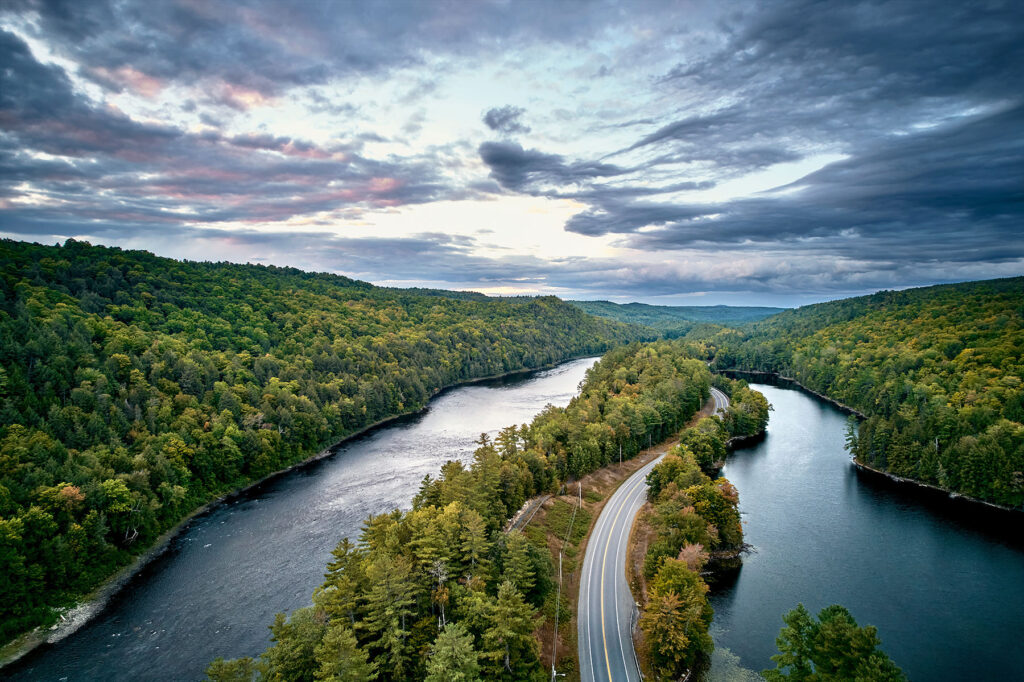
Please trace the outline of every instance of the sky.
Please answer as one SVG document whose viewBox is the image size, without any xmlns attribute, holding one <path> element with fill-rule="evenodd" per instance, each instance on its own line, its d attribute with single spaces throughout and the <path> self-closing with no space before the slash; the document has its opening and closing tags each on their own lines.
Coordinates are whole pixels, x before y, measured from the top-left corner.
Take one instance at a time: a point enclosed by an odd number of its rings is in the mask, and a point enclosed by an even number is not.
<svg viewBox="0 0 1024 682">
<path fill-rule="evenodd" d="M 0 5 L 0 236 L 44 243 L 76 239 L 188 259 L 276 264 L 337 273 L 379 284 L 685 305 L 796 305 L 889 289 L 1024 274 L 1024 2 L 797 0 L 711 2 L 541 1 L 302 2 L 179 0 L 1 0 Z"/>
</svg>

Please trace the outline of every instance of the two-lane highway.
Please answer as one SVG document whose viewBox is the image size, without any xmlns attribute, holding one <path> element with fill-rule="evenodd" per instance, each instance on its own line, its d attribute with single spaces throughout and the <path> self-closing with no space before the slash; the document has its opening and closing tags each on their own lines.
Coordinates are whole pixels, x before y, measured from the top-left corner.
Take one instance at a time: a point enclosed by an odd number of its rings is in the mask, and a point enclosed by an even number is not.
<svg viewBox="0 0 1024 682">
<path fill-rule="evenodd" d="M 633 596 L 626 580 L 625 565 L 629 537 L 635 516 L 646 500 L 647 489 L 646 476 L 661 458 L 660 456 L 636 472 L 614 492 L 603 509 L 589 539 L 582 569 L 578 619 L 578 648 L 582 681 L 641 681 L 632 639 L 632 630 L 635 608 Z"/>
<path fill-rule="evenodd" d="M 626 578 L 626 563 L 629 537 L 635 516 L 646 501 L 647 491 L 646 476 L 664 455 L 662 454 L 631 475 L 612 495 L 602 510 L 589 539 L 582 568 L 577 619 L 580 672 L 582 682 L 638 682 L 642 679 L 634 650 L 632 635 L 634 621 L 636 616 L 634 599 Z M 730 402 L 723 392 L 711 388 L 716 414 L 724 411 Z"/>
<path fill-rule="evenodd" d="M 714 399 L 715 409 L 713 414 L 717 415 L 726 411 L 729 405 L 729 399 L 725 393 L 716 388 L 712 387 L 710 390 L 713 401 Z"/>
</svg>

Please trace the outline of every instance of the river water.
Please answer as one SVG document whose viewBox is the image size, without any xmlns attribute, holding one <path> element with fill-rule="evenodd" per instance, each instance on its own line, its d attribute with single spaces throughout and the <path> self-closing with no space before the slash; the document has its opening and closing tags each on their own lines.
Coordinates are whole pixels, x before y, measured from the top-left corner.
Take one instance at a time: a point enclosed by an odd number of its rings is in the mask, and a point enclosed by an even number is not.
<svg viewBox="0 0 1024 682">
<path fill-rule="evenodd" d="M 344 537 L 356 537 L 366 516 L 408 506 L 424 474 L 436 475 L 445 460 L 470 461 L 478 434 L 529 421 L 547 404 L 566 405 L 596 357 L 568 362 L 553 369 L 451 389 L 434 399 L 424 413 L 403 419 L 338 447 L 333 455 L 276 478 L 197 518 L 171 545 L 168 551 L 138 574 L 96 619 L 61 643 L 37 651 L 1 673 L 19 680 L 201 680 L 208 663 L 216 657 L 232 658 L 260 653 L 269 643 L 268 627 L 275 614 L 310 604 L 313 589 L 321 583 L 331 550 Z"/>
<path fill-rule="evenodd" d="M 846 605 L 860 625 L 876 625 L 884 649 L 913 681 L 1024 680 L 1024 542 L 1021 516 L 982 510 L 857 472 L 844 449 L 846 416 L 800 391 L 753 384 L 774 405 L 764 442 L 731 454 L 722 473 L 738 487 L 746 541 L 755 547 L 736 576 L 712 588 L 715 644 L 728 649 L 748 669 L 775 668 L 771 660 L 783 613 L 802 603 L 814 614 L 831 603 Z"/>
</svg>

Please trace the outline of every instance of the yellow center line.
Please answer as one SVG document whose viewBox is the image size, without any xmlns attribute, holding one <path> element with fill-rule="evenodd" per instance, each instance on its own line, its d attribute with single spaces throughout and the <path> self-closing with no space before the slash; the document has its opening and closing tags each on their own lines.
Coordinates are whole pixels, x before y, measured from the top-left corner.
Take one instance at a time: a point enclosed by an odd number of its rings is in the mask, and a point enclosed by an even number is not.
<svg viewBox="0 0 1024 682">
<path fill-rule="evenodd" d="M 619 507 L 611 524 L 603 554 L 601 573 L 600 600 L 601 622 L 604 653 L 609 680 L 613 679 L 610 666 L 610 661 L 608 649 L 606 633 L 604 601 L 604 592 L 605 570 L 607 559 L 607 555 L 612 535 L 612 531 L 617 523 L 619 517 L 626 504 L 622 503 Z M 626 501 L 636 490 L 640 483 L 634 483 L 631 489 L 623 495 Z M 639 479 L 645 484 L 646 480 L 644 476 Z"/>
</svg>

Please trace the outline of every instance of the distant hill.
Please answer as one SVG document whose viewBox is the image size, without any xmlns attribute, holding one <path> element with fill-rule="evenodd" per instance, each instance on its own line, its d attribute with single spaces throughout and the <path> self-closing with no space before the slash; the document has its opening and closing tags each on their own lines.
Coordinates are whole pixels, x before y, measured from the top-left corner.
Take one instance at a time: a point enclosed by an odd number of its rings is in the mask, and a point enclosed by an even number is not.
<svg viewBox="0 0 1024 682">
<path fill-rule="evenodd" d="M 805 306 L 739 329 L 723 329 L 706 341 L 717 350 L 714 367 L 775 371 L 864 413 L 869 417 L 849 439 L 853 454 L 864 464 L 972 497 L 1015 507 L 1024 505 L 1024 276 L 878 293 L 872 295 Z"/>
<path fill-rule="evenodd" d="M 627 323 L 647 326 L 665 333 L 670 336 L 684 333 L 697 324 L 709 323 L 733 326 L 761 320 L 786 310 L 786 308 L 766 307 L 730 306 L 723 305 L 709 306 L 661 306 L 638 303 L 618 304 L 607 301 L 566 301 L 590 314 Z"/>
</svg>

